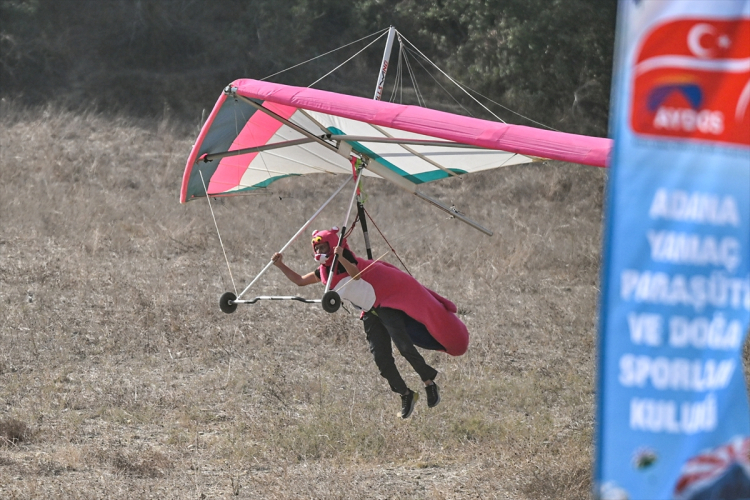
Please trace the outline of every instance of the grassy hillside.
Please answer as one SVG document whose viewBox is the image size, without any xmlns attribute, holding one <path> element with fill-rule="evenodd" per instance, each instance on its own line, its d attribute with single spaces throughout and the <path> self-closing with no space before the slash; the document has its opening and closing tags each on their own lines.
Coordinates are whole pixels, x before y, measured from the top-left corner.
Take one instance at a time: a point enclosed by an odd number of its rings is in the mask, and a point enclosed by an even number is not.
<svg viewBox="0 0 750 500">
<path fill-rule="evenodd" d="M 343 310 L 331 316 L 315 305 L 261 302 L 225 316 L 218 308 L 218 296 L 233 288 L 205 199 L 180 206 L 177 197 L 185 160 L 196 133 L 169 121 L 140 122 L 83 111 L 75 115 L 52 107 L 29 112 L 4 101 L 0 117 L 0 498 L 452 498 L 579 499 L 589 495 L 594 399 L 595 326 L 604 170 L 554 162 L 509 168 L 430 186 L 428 190 L 496 231 L 488 238 L 399 190 L 373 180 L 366 184 L 368 210 L 419 281 L 454 300 L 472 335 L 468 354 L 458 358 L 431 352 L 425 357 L 438 369 L 444 402 L 430 410 L 422 400 L 409 421 L 395 418 L 400 402 L 378 375 L 356 315 Z M 215 202 L 214 208 L 237 286 L 243 288 L 342 180 L 323 176 L 275 183 L 272 192 Z M 272 268 L 256 292 L 319 296 L 322 286 L 298 290 Z M 306 235 L 286 255 L 286 262 L 300 271 L 314 270 Z M 315 226 L 340 225 L 349 196 L 342 196 Z M 409 385 L 418 388 L 418 377 L 398 359 Z M 388 250 L 378 235 L 373 235 L 376 256 Z M 351 245 L 363 254 L 358 232 Z"/>
</svg>

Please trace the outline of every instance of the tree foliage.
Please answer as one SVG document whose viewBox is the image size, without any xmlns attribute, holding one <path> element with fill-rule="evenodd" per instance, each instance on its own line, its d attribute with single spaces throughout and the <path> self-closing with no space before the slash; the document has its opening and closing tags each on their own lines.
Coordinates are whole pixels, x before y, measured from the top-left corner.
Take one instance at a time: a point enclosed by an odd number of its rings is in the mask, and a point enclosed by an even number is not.
<svg viewBox="0 0 750 500">
<path fill-rule="evenodd" d="M 616 0 L 355 0 L 347 3 L 336 0 L 216 0 L 208 3 L 191 0 L 1 0 L 0 5 L 0 91 L 3 96 L 17 96 L 33 104 L 54 98 L 75 105 L 96 103 L 100 106 L 154 117 L 167 108 L 178 115 L 193 118 L 212 103 L 225 84 L 239 77 L 261 78 L 393 25 L 437 64 L 470 88 L 520 113 L 563 130 L 600 134 L 606 132 Z M 316 86 L 371 97 L 383 44 L 364 53 Z M 274 81 L 296 85 L 309 85 L 363 46 L 365 41 L 275 77 Z M 440 87 L 429 77 L 420 82 L 424 95 L 435 95 Z M 495 108 L 506 121 L 524 121 Z"/>
</svg>

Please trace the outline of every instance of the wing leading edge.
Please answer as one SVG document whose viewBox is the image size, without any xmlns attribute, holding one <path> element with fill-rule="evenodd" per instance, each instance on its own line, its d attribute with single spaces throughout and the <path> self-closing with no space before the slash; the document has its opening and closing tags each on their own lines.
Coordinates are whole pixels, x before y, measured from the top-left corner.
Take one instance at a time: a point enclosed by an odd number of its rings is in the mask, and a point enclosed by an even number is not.
<svg viewBox="0 0 750 500">
<path fill-rule="evenodd" d="M 398 183 L 401 179 L 411 186 L 452 176 L 543 159 L 549 159 L 605 167 L 612 144 L 612 140 L 544 130 L 483 120 L 420 107 L 378 101 L 313 89 L 242 79 L 231 83 L 221 95 L 203 127 L 188 158 L 184 174 L 180 198 L 183 203 L 197 197 L 234 195 L 265 187 L 279 178 L 316 173 L 352 173 L 348 153 L 353 150 L 377 162 L 379 167 L 365 170 L 366 175 L 378 175 Z"/>
</svg>

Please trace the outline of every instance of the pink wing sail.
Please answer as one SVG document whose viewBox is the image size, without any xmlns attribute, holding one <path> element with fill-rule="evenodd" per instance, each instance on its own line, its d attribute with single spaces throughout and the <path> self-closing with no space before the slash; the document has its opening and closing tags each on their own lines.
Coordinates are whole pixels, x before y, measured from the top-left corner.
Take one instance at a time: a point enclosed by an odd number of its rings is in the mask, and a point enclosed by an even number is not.
<svg viewBox="0 0 750 500">
<path fill-rule="evenodd" d="M 602 167 L 606 166 L 612 143 L 609 139 L 564 133 L 473 118 L 421 107 L 384 102 L 308 88 L 295 87 L 241 78 L 229 85 L 219 99 L 201 131 L 188 159 L 183 178 L 180 201 L 185 202 L 197 197 L 239 194 L 265 187 L 279 178 L 314 173 L 352 173 L 348 154 L 353 151 L 366 156 L 387 170 L 391 181 L 396 174 L 412 185 L 483 170 L 547 159 Z"/>
</svg>

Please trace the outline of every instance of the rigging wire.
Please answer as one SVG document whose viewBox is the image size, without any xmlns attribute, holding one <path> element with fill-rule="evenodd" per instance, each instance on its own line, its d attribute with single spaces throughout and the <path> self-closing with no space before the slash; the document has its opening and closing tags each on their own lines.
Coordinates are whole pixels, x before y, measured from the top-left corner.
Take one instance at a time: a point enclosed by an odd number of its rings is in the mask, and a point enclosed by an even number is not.
<svg viewBox="0 0 750 500">
<path fill-rule="evenodd" d="M 430 225 L 423 226 L 417 230 L 406 233 L 393 239 L 392 244 L 380 229 L 377 224 L 364 206 L 363 208 L 367 217 L 376 229 L 388 247 L 390 249 L 372 263 L 382 260 L 388 253 L 393 253 L 407 273 L 413 277 L 413 275 L 403 260 L 395 249 L 394 244 L 408 237 L 412 238 L 416 235 L 421 234 L 433 229 L 449 220 L 455 220 L 454 216 L 444 217 Z M 353 222 L 344 235 L 344 239 L 348 239 L 351 234 L 354 230 L 359 219 L 359 214 L 357 214 Z M 361 276 L 367 268 L 359 273 Z"/>
<path fill-rule="evenodd" d="M 400 45 L 396 79 L 391 95 L 390 102 L 395 102 L 396 93 L 399 92 L 399 102 L 403 101 L 403 72 L 401 63 L 404 59 L 417 95 L 417 99 L 420 106 L 425 106 L 425 99 L 419 90 L 410 64 L 404 50 L 405 42 L 413 49 L 406 49 L 414 55 L 417 62 L 444 91 L 466 112 L 473 117 L 473 114 L 458 101 L 424 66 L 415 55 L 417 55 L 429 63 L 475 102 L 501 123 L 506 123 L 473 95 L 475 94 L 508 112 L 541 127 L 555 131 L 559 130 L 513 110 L 476 90 L 461 83 L 450 76 L 425 55 L 411 42 L 397 30 L 397 35 Z M 263 81 L 300 66 L 372 37 L 378 36 L 364 48 L 325 75 L 308 86 L 312 87 L 347 63 L 381 38 L 387 33 L 388 27 L 337 48 L 260 79 Z"/>
<path fill-rule="evenodd" d="M 399 43 L 400 50 L 399 51 L 398 73 L 399 99 L 399 104 L 403 104 L 403 78 L 404 74 L 403 53 L 403 44 Z"/>
<path fill-rule="evenodd" d="M 384 31 L 380 36 L 367 45 L 362 49 L 353 55 L 333 69 L 323 76 L 306 87 L 310 88 L 316 84 L 346 64 L 376 42 L 386 34 Z"/>
<path fill-rule="evenodd" d="M 397 60 L 396 72 L 389 102 L 394 103 L 397 94 L 400 89 L 399 103 L 402 103 L 403 98 L 402 75 L 402 60 L 403 44 L 399 43 L 399 50 Z"/>
<path fill-rule="evenodd" d="M 412 273 L 409 270 L 394 248 L 391 244 L 386 238 L 375 222 L 365 208 L 364 211 L 365 213 L 386 243 L 389 248 L 394 254 L 402 265 L 408 274 L 413 277 Z"/>
<path fill-rule="evenodd" d="M 232 274 L 230 265 L 227 256 L 225 249 L 219 230 L 218 226 L 207 189 L 203 175 L 202 171 L 199 168 L 199 173 L 203 184 L 211 214 L 216 228 L 219 240 L 224 256 L 229 272 L 230 277 L 236 296 L 237 294 L 237 288 Z"/>
<path fill-rule="evenodd" d="M 414 50 L 406 49 L 414 55 L 418 55 L 436 69 L 474 101 L 500 122 L 506 123 L 473 95 L 475 94 L 508 112 L 541 127 L 555 131 L 559 130 L 513 110 L 476 90 L 461 83 L 450 76 L 425 55 L 411 42 L 398 31 L 397 35 L 400 45 L 396 79 L 391 96 L 390 102 L 394 102 L 398 88 L 400 103 L 403 99 L 403 73 L 401 67 L 402 59 L 406 61 L 406 65 L 416 92 L 419 105 L 424 107 L 425 103 L 423 96 L 419 90 L 407 58 L 403 51 L 405 46 L 404 41 Z M 364 48 L 325 75 L 308 86 L 311 87 L 337 70 L 385 35 L 389 28 L 385 28 L 337 48 L 260 79 L 263 81 L 298 67 L 352 45 L 375 36 L 378 36 Z M 473 116 L 471 112 L 457 101 L 455 97 L 443 86 L 435 78 L 415 56 L 416 61 L 447 94 L 466 112 Z"/>
<path fill-rule="evenodd" d="M 537 121 L 532 119 L 513 110 L 499 103 L 475 90 L 466 86 L 466 89 L 474 93 L 507 111 L 528 121 L 535 124 L 548 129 L 554 131 L 560 132 L 560 130 Z"/>
<path fill-rule="evenodd" d="M 425 225 L 418 229 L 398 236 L 391 241 L 388 240 L 370 215 L 366 208 L 364 208 L 365 213 L 389 248 L 394 254 L 406 271 L 409 274 L 413 276 L 408 268 L 395 249 L 394 245 L 408 237 L 412 238 L 417 235 L 433 230 L 440 225 L 450 220 L 455 220 L 455 217 L 451 216 L 441 218 L 435 222 L 429 225 Z M 379 260 L 385 256 L 385 254 L 377 259 Z"/>
<path fill-rule="evenodd" d="M 353 279 L 347 282 L 337 290 L 340 293 L 350 283 L 362 275 L 377 262 L 380 261 L 390 253 L 394 253 L 401 264 L 409 275 L 413 277 L 413 275 L 398 254 L 395 249 L 380 230 L 365 208 L 365 212 L 367 216 L 376 228 L 390 249 L 378 257 L 370 264 L 356 275 Z M 392 241 L 399 241 L 408 236 L 412 237 L 416 234 L 422 233 L 429 229 L 432 229 L 446 220 L 451 220 L 455 217 L 448 217 L 442 219 L 431 225 L 422 227 L 420 230 L 411 232 L 398 237 Z M 351 230 L 347 232 L 347 236 L 351 231 Z"/>
<path fill-rule="evenodd" d="M 409 61 L 408 54 L 404 51 L 404 61 L 415 91 L 419 106 L 426 107 L 426 102 L 422 95 L 422 94 L 416 81 L 416 76 L 413 70 Z"/>
<path fill-rule="evenodd" d="M 416 61 L 442 90 L 462 109 L 468 114 L 473 117 L 473 113 L 465 107 L 444 87 L 425 67 L 415 56 Z M 407 48 L 407 52 L 412 52 L 412 55 L 418 55 Z M 498 118 L 501 122 L 505 123 L 502 119 Z"/>
<path fill-rule="evenodd" d="M 264 81 L 268 79 L 298 67 L 342 49 L 366 39 L 381 34 L 376 40 L 382 37 L 384 33 L 388 31 L 389 27 L 384 29 L 376 32 L 344 45 L 330 51 L 294 65 L 290 67 L 260 79 L 260 81 Z"/>
<path fill-rule="evenodd" d="M 494 113 L 486 106 L 464 89 L 464 87 L 439 67 L 426 56 L 412 43 L 405 37 L 402 35 L 399 37 L 402 38 L 422 57 L 427 61 L 454 84 L 479 105 L 494 117 L 498 120 L 504 123 L 503 120 Z"/>
<path fill-rule="evenodd" d="M 399 32 L 399 42 L 403 38 L 424 60 L 428 62 L 449 80 L 460 89 L 475 102 L 498 120 L 504 123 L 506 123 L 470 93 L 469 90 L 474 93 L 488 100 L 494 104 L 513 114 L 538 125 L 557 132 L 558 130 L 545 124 L 534 120 L 503 105 L 483 95 L 477 91 L 463 85 L 445 72 L 425 55 L 412 43 L 404 36 Z"/>
</svg>

